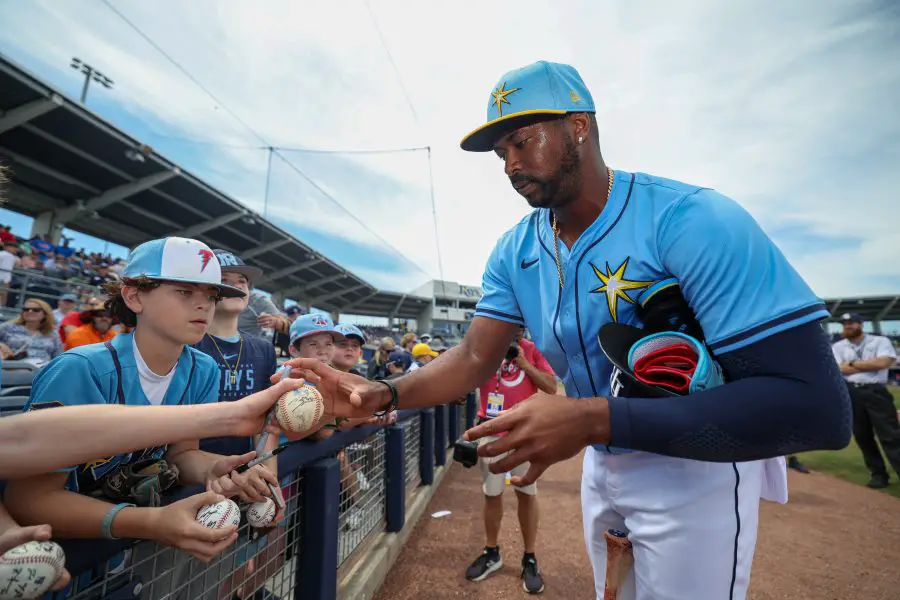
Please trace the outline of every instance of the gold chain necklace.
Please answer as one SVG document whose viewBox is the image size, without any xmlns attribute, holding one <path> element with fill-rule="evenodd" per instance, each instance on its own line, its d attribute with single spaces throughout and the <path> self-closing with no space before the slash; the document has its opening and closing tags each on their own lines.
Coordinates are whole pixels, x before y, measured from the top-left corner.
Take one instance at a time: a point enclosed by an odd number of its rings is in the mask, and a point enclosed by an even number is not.
<svg viewBox="0 0 900 600">
<path fill-rule="evenodd" d="M 230 383 L 232 386 L 236 385 L 237 376 L 236 375 L 236 371 L 239 366 L 243 347 L 243 336 L 239 334 L 240 345 L 239 346 L 239 351 L 233 368 L 229 364 L 217 343 L 214 336 L 207 334 L 213 343 L 221 357 L 224 364 L 231 374 Z"/>
<path fill-rule="evenodd" d="M 559 244 L 559 230 L 557 221 L 555 215 L 551 213 L 551 222 L 554 238 L 555 260 L 557 269 L 560 289 L 564 287 L 564 280 L 561 263 Z M 607 203 L 611 195 L 614 179 L 614 171 L 608 168 L 607 167 L 608 177 L 608 184 Z"/>
</svg>

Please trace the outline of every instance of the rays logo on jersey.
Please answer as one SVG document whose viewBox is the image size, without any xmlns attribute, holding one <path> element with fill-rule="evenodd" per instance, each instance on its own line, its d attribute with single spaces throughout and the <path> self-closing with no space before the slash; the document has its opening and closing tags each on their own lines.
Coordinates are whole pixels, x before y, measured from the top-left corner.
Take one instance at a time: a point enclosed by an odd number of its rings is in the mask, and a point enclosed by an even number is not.
<svg viewBox="0 0 900 600">
<path fill-rule="evenodd" d="M 620 265 L 614 270 L 610 267 L 609 261 L 605 263 L 605 271 L 593 263 L 589 264 L 601 285 L 591 290 L 592 294 L 604 294 L 611 319 L 615 322 L 619 322 L 619 300 L 631 305 L 635 305 L 635 300 L 627 293 L 631 291 L 638 294 L 654 285 L 658 281 L 652 280 L 629 280 L 626 272 L 631 257 L 626 257 Z"/>
</svg>

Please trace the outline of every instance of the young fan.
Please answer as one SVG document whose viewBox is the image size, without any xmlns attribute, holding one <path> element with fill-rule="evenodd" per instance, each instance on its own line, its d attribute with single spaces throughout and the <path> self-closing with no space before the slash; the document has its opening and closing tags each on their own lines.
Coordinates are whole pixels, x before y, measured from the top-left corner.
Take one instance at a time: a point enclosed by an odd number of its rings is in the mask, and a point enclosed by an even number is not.
<svg viewBox="0 0 900 600">
<path fill-rule="evenodd" d="M 367 375 L 361 367 L 359 363 L 362 353 L 362 347 L 365 343 L 365 338 L 361 330 L 353 324 L 339 324 L 334 328 L 344 336 L 343 340 L 336 342 L 331 364 L 337 369 L 364 377 Z"/>
<path fill-rule="evenodd" d="M 219 266 L 210 248 L 195 240 L 173 237 L 146 242 L 133 250 L 121 280 L 108 284 L 107 309 L 135 332 L 118 336 L 104 344 L 84 346 L 62 354 L 36 376 L 26 410 L 85 404 L 119 404 L 133 406 L 198 404 L 216 402 L 220 370 L 211 358 L 191 348 L 206 332 L 219 297 L 241 297 L 245 292 L 222 284 Z M 210 530 L 195 522 L 196 507 L 191 499 L 160 508 L 160 495 L 177 483 L 205 485 L 211 492 L 252 502 L 268 494 L 267 482 L 277 485 L 277 477 L 261 464 L 241 474 L 232 471 L 249 456 L 227 457 L 200 452 L 198 439 L 105 457 L 56 472 L 9 482 L 5 497 L 10 514 L 24 525 L 49 524 L 58 538 L 128 538 L 145 539 L 180 549 L 207 562 L 235 540 L 235 528 Z"/>
</svg>

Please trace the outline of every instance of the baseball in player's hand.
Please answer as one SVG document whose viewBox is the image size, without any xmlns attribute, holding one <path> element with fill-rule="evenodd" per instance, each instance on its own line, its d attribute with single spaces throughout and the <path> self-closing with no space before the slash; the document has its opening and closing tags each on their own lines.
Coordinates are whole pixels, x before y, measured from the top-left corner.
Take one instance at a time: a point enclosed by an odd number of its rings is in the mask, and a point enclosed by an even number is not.
<svg viewBox="0 0 900 600">
<path fill-rule="evenodd" d="M 31 541 L 49 541 L 52 536 L 52 531 L 50 525 L 41 525 L 24 527 L 17 525 L 13 525 L 0 532 L 0 555 L 4 554 L 11 549 Z M 69 573 L 65 568 L 50 591 L 56 591 L 65 588 L 69 583 L 71 578 Z"/>
<path fill-rule="evenodd" d="M 223 496 L 211 491 L 207 491 L 176 502 L 162 508 L 154 509 L 152 520 L 148 529 L 152 532 L 152 540 L 166 546 L 178 548 L 207 563 L 229 546 L 237 539 L 237 527 L 208 528 L 199 523 L 196 518 L 199 511 L 203 506 L 224 500 Z"/>
<path fill-rule="evenodd" d="M 511 484 L 518 486 L 529 485 L 537 480 L 549 466 L 572 457 L 588 445 L 609 443 L 609 419 L 608 404 L 605 398 L 575 399 L 539 392 L 527 400 L 489 420 L 467 431 L 464 435 L 465 439 L 471 441 L 505 432 L 509 433 L 490 443 L 478 445 L 478 455 L 484 457 L 495 457 L 510 451 L 509 456 L 490 464 L 490 471 L 496 474 L 505 473 L 526 462 L 530 462 L 530 468 L 524 476 L 511 478 Z"/>
<path fill-rule="evenodd" d="M 390 392 L 386 385 L 371 381 L 357 375 L 337 370 L 316 359 L 298 358 L 285 362 L 291 369 L 290 378 L 302 378 L 314 385 L 322 393 L 325 404 L 325 414 L 338 417 L 360 418 L 372 416 L 376 412 L 383 409 L 390 401 Z M 274 383 L 282 376 L 280 372 L 271 378 Z"/>
<path fill-rule="evenodd" d="M 263 429 L 268 413 L 280 397 L 291 390 L 299 388 L 305 383 L 303 379 L 287 378 L 281 381 L 279 376 L 273 381 L 275 385 L 239 400 L 231 402 L 221 402 L 210 406 L 214 406 L 225 414 L 224 418 L 228 424 L 228 429 L 231 435 L 238 437 L 257 435 Z M 279 435 L 282 431 L 274 419 L 265 428 L 272 434 Z"/>
<path fill-rule="evenodd" d="M 253 466 L 242 474 L 236 471 L 237 467 L 246 463 L 256 457 L 255 451 L 240 455 L 224 457 L 213 464 L 207 477 L 207 489 L 229 498 L 237 497 L 246 502 L 260 502 L 270 495 L 267 482 L 271 483 L 275 488 L 279 487 L 278 479 L 268 468 L 261 464 Z"/>
</svg>

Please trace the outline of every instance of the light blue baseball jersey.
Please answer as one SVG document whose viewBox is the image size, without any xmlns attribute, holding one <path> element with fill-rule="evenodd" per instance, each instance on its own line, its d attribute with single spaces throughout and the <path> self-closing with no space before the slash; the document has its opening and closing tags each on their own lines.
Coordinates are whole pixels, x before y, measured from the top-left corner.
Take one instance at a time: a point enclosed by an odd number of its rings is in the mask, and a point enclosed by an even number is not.
<svg viewBox="0 0 900 600">
<path fill-rule="evenodd" d="M 133 406 L 150 406 L 141 386 L 133 351 L 133 334 L 121 334 L 110 340 L 119 363 L 120 379 L 112 353 L 102 344 L 94 344 L 69 350 L 44 367 L 35 378 L 25 411 L 52 407 L 97 404 L 119 404 L 119 384 L 125 404 Z M 201 404 L 217 401 L 219 382 L 219 368 L 211 357 L 190 347 L 185 347 L 175 367 L 175 372 L 163 401 L 165 405 Z M 90 463 L 61 470 L 71 473 L 66 485 L 72 491 L 90 492 L 96 485 L 98 480 L 118 466 L 150 458 L 160 459 L 167 450 L 165 446 L 109 457 L 101 457 Z"/>
<path fill-rule="evenodd" d="M 596 340 L 600 328 L 609 321 L 640 326 L 635 304 L 677 279 L 684 297 L 693 309 L 714 355 L 732 351 L 788 328 L 829 316 L 823 304 L 756 222 L 739 204 L 715 191 L 641 173 L 616 172 L 611 196 L 601 214 L 570 248 L 559 244 L 565 287 L 559 285 L 549 209 L 536 209 L 503 235 L 491 253 L 483 278 L 483 295 L 476 308 L 475 315 L 525 325 L 572 398 L 608 395 L 612 367 Z"/>
</svg>

